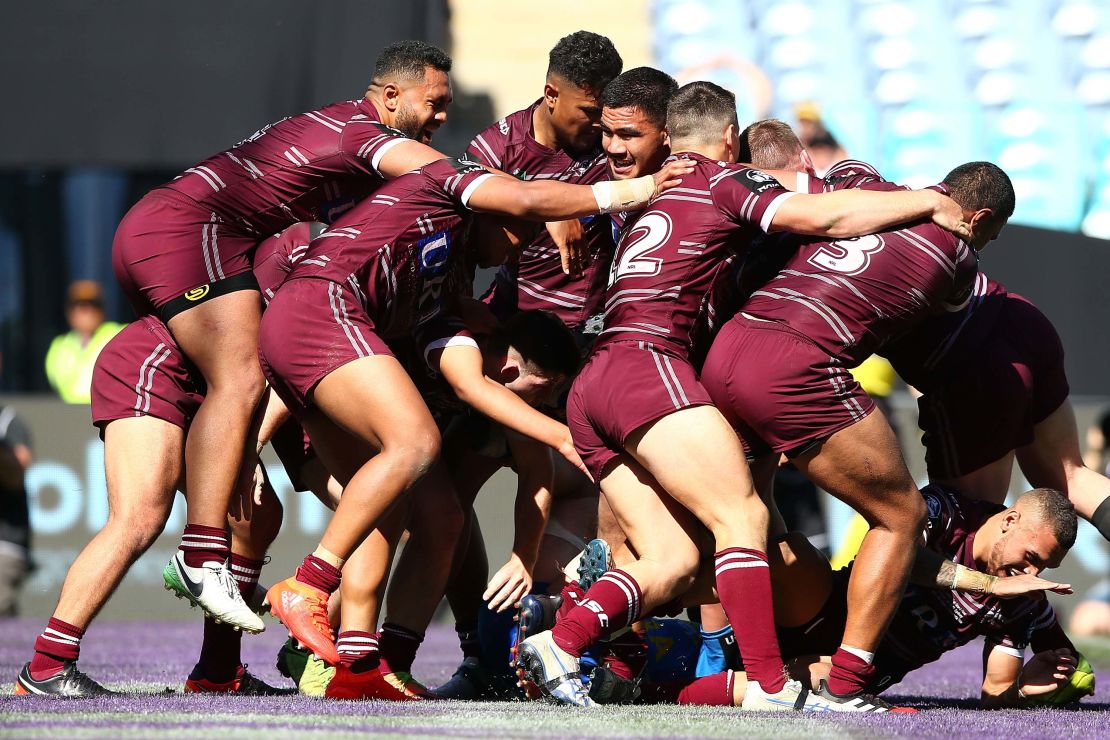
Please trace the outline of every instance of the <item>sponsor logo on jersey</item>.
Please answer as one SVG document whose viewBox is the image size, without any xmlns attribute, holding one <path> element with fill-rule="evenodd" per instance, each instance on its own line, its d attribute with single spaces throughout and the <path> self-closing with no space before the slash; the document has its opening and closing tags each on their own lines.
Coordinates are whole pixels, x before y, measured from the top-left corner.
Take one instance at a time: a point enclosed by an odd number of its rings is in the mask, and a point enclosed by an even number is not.
<svg viewBox="0 0 1110 740">
<path fill-rule="evenodd" d="M 485 167 L 475 161 L 460 158 L 458 159 L 449 160 L 454 170 L 459 174 L 468 174 L 476 172 L 482 172 L 486 171 Z"/>
<path fill-rule="evenodd" d="M 210 292 L 210 285 L 206 284 L 205 285 L 186 291 L 184 294 L 185 299 L 192 302 L 200 301 Z"/>
<path fill-rule="evenodd" d="M 422 275 L 429 276 L 438 276 L 445 272 L 450 254 L 451 242 L 451 231 L 440 231 L 429 235 L 417 241 L 416 246 L 419 259 L 419 270 Z"/>
</svg>

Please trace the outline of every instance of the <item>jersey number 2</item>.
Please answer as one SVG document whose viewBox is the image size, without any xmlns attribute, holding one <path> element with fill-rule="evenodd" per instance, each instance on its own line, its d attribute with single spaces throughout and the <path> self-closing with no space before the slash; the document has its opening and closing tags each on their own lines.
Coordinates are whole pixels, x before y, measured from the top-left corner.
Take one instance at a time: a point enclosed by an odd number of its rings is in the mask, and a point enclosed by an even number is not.
<svg viewBox="0 0 1110 740">
<path fill-rule="evenodd" d="M 868 267 L 872 255 L 883 249 L 885 243 L 879 235 L 869 235 L 851 239 L 834 241 L 821 247 L 807 260 L 813 265 L 821 268 L 850 275 L 854 275 L 863 271 Z"/>
<path fill-rule="evenodd" d="M 650 276 L 659 273 L 663 259 L 646 256 L 660 247 L 669 239 L 672 229 L 670 217 L 660 212 L 651 212 L 638 219 L 629 233 L 623 249 L 614 262 L 610 280 L 610 285 L 623 278 L 633 276 Z"/>
</svg>

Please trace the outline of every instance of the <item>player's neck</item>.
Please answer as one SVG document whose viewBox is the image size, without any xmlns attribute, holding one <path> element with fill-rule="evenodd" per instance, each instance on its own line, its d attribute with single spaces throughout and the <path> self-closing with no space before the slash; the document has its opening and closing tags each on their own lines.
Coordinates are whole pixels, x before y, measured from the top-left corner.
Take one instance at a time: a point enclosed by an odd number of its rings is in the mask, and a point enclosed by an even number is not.
<svg viewBox="0 0 1110 740">
<path fill-rule="evenodd" d="M 977 569 L 981 570 L 985 568 L 989 558 L 991 548 L 993 543 L 987 533 L 991 531 L 996 531 L 1000 524 L 1000 515 L 996 514 L 988 519 L 976 532 L 972 545 L 972 555 Z"/>
<path fill-rule="evenodd" d="M 677 155 L 683 153 L 693 153 L 698 154 L 708 159 L 719 161 L 731 161 L 728 149 L 723 143 L 719 144 L 713 144 L 701 142 L 685 141 L 673 141 L 671 149 L 673 155 Z"/>
<path fill-rule="evenodd" d="M 541 104 L 534 109 L 532 117 L 532 130 L 533 138 L 540 144 L 554 150 L 559 150 L 563 148 L 560 143 L 558 137 L 557 132 L 551 121 L 550 114 L 545 105 Z"/>
<path fill-rule="evenodd" d="M 388 126 L 393 126 L 393 118 L 391 112 L 389 111 L 381 97 L 381 88 L 371 85 L 364 96 L 365 100 L 369 102 L 375 108 L 382 123 Z"/>
</svg>

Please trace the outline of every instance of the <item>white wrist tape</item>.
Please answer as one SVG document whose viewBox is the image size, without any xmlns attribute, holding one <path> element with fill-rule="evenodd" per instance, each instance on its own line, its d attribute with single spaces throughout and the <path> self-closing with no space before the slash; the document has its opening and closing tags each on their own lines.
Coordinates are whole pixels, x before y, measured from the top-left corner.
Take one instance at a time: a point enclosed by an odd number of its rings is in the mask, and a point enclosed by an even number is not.
<svg viewBox="0 0 1110 740">
<path fill-rule="evenodd" d="M 625 210 L 635 210 L 647 205 L 655 191 L 655 184 L 653 176 L 643 176 L 629 180 L 609 181 L 600 182 L 591 186 L 597 204 L 600 212 L 605 214 Z"/>
</svg>

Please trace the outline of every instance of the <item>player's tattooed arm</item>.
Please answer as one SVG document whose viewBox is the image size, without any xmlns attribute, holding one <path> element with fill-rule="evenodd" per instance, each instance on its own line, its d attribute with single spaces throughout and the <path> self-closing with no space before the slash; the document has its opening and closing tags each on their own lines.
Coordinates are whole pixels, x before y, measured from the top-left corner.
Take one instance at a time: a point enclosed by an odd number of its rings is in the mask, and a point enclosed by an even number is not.
<svg viewBox="0 0 1110 740">
<path fill-rule="evenodd" d="M 1002 598 L 1010 598 L 1042 591 L 1050 591 L 1063 594 L 1071 593 L 1071 585 L 1058 583 L 1029 574 L 1000 577 L 990 575 L 956 563 L 933 551 L 919 546 L 910 577 L 910 582 L 919 586 L 982 594 L 989 594 Z"/>
</svg>

